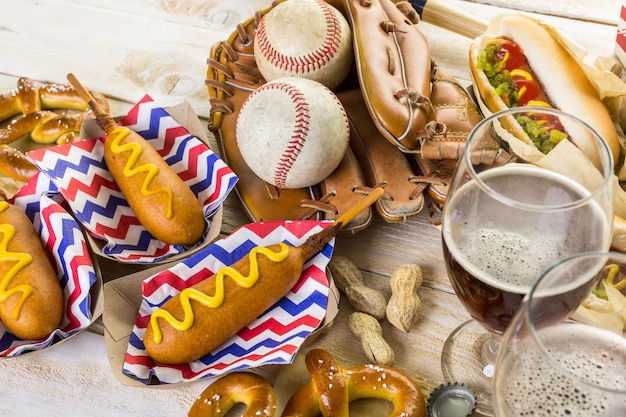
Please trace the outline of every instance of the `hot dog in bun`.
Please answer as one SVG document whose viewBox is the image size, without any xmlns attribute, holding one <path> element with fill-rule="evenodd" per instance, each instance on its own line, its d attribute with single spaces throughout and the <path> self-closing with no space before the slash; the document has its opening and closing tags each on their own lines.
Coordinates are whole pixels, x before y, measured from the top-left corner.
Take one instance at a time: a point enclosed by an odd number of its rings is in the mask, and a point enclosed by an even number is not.
<svg viewBox="0 0 626 417">
<path fill-rule="evenodd" d="M 606 142 L 617 162 L 619 158 L 620 148 L 618 137 L 612 119 L 593 86 L 576 61 L 561 44 L 540 22 L 523 15 L 502 15 L 492 22 L 486 34 L 477 37 L 471 43 L 469 51 L 469 63 L 474 90 L 482 111 L 487 115 L 512 107 L 527 105 L 558 108 L 583 120 L 596 129 Z M 569 136 L 557 119 L 536 112 L 516 125 L 506 126 L 517 138 L 529 144 L 533 144 L 545 155 L 561 140 Z M 571 139 L 585 153 L 585 138 Z"/>
</svg>

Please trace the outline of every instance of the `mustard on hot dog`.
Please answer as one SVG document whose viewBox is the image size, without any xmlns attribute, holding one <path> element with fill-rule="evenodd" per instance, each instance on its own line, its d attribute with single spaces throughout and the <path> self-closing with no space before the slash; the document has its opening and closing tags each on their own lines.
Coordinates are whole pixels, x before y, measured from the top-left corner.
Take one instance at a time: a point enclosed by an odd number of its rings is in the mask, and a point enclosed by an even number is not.
<svg viewBox="0 0 626 417">
<path fill-rule="evenodd" d="M 182 364 L 196 360 L 216 349 L 267 310 L 290 291 L 300 278 L 305 262 L 322 248 L 334 235 L 338 229 L 337 224 L 310 236 L 302 245 L 291 247 L 283 243 L 254 248 L 251 252 L 232 265 L 223 269 L 179 293 L 168 300 L 158 309 L 153 311 L 144 336 L 144 343 L 147 353 L 156 361 L 163 364 Z"/>
<path fill-rule="evenodd" d="M 60 324 L 63 316 L 64 298 L 59 281 L 41 241 L 32 224 L 24 212 L 6 201 L 0 201 L 0 319 L 7 329 L 16 336 L 23 339 L 44 339 Z"/>
<path fill-rule="evenodd" d="M 157 239 L 168 244 L 192 245 L 201 238 L 206 228 L 206 223 L 202 206 L 193 192 L 150 144 L 140 135 L 126 127 L 119 127 L 105 108 L 101 107 L 86 88 L 85 88 L 71 72 L 67 77 L 80 96 L 88 103 L 96 117 L 97 123 L 106 134 L 104 146 L 104 158 L 108 169 L 140 223 Z"/>
</svg>

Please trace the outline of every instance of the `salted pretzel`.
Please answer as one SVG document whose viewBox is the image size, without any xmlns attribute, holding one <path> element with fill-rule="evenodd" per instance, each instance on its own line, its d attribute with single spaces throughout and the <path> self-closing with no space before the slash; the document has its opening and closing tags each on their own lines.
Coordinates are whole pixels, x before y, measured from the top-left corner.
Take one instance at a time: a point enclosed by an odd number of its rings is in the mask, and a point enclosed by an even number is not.
<svg viewBox="0 0 626 417">
<path fill-rule="evenodd" d="M 86 117 L 93 117 L 88 105 L 69 84 L 47 84 L 41 85 L 28 78 L 23 77 L 18 79 L 16 88 L 5 92 L 0 95 L 0 144 L 8 144 L 28 135 L 34 141 L 41 144 L 59 144 L 72 142 L 79 137 L 81 124 Z M 108 111 L 108 102 L 102 94 L 96 92 L 92 92 L 96 101 Z"/>
<path fill-rule="evenodd" d="M 8 177 L 18 181 L 25 182 L 27 181 L 38 172 L 38 168 L 21 152 L 11 147 L 11 146 L 2 144 L 0 147 L 0 173 Z"/>
<path fill-rule="evenodd" d="M 259 375 L 247 372 L 234 372 L 220 378 L 205 389 L 193 404 L 188 413 L 188 417 L 201 417 L 224 416 L 238 403 L 244 403 L 247 407 L 242 417 L 273 417 L 276 412 L 276 401 L 275 394 L 270 384 Z"/>
<path fill-rule="evenodd" d="M 396 368 L 379 365 L 367 365 L 348 368 L 343 368 L 337 364 L 333 356 L 327 351 L 320 349 L 313 349 L 306 354 L 305 361 L 308 370 L 312 378 L 291 397 L 285 407 L 281 417 L 312 417 L 319 416 L 328 417 L 332 416 L 345 417 L 349 415 L 349 402 L 359 399 L 369 398 L 382 399 L 391 402 L 393 406 L 393 411 L 389 417 L 422 417 L 426 415 L 425 399 L 421 389 L 413 379 L 405 373 Z"/>
<path fill-rule="evenodd" d="M 330 353 L 321 349 L 313 349 L 306 354 L 305 363 L 312 379 L 297 390 L 288 401 L 280 417 L 349 417 L 349 403 L 355 400 L 368 398 L 385 400 L 392 403 L 393 411 L 388 417 L 424 417 L 426 413 L 425 399 L 420 387 L 410 376 L 396 368 L 379 365 L 366 365 L 347 368 L 340 367 Z M 223 376 L 206 388 L 194 402 L 188 413 L 188 417 L 216 417 L 226 415 L 236 404 L 241 403 L 247 406 L 242 416 L 247 417 L 263 416 L 274 417 L 276 412 L 276 399 L 274 390 L 262 376 L 248 372 L 235 372 Z"/>
</svg>

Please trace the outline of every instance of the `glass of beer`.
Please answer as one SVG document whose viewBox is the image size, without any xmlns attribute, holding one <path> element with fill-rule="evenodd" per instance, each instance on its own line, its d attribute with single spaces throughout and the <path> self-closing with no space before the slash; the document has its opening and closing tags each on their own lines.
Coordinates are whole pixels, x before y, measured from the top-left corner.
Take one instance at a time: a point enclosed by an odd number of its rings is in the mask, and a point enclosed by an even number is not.
<svg viewBox="0 0 626 417">
<path fill-rule="evenodd" d="M 589 417 L 626 416 L 626 340 L 623 326 L 609 326 L 606 319 L 591 319 L 592 315 L 576 315 L 584 320 L 571 320 L 572 314 L 592 291 L 596 292 L 593 303 L 611 303 L 611 298 L 606 297 L 606 286 L 611 286 L 618 292 L 616 283 L 626 278 L 626 255 L 607 252 L 590 252 L 571 256 L 557 263 L 543 274 L 534 285 L 517 311 L 502 339 L 495 367 L 494 384 L 495 416 L 500 417 L 542 416 L 559 417 L 582 416 Z"/>
<path fill-rule="evenodd" d="M 539 276 L 553 263 L 574 253 L 609 250 L 613 215 L 613 158 L 608 146 L 595 130 L 583 121 L 555 109 L 539 107 L 516 107 L 487 117 L 476 126 L 470 134 L 463 157 L 458 162 L 451 184 L 442 219 L 442 241 L 446 269 L 454 291 L 472 319 L 461 325 L 447 339 L 442 352 L 442 368 L 446 381 L 465 381 L 476 392 L 481 413 L 489 415 L 492 409 L 491 396 L 495 358 L 501 336 L 508 327 L 521 302 Z M 540 152 L 528 136 L 521 136 L 522 125 L 532 132 L 533 141 L 539 143 L 547 153 Z"/>
</svg>

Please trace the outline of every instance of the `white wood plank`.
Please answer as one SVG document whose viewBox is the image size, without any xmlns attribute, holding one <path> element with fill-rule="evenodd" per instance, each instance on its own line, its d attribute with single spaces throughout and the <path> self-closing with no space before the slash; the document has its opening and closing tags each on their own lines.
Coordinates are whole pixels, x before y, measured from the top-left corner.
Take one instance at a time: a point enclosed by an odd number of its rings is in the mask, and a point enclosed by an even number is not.
<svg viewBox="0 0 626 417">
<path fill-rule="evenodd" d="M 87 86 L 104 93 L 108 96 L 135 103 L 146 93 L 166 105 L 189 101 L 200 115 L 207 115 L 209 110 L 208 95 L 204 83 L 206 72 L 206 59 L 212 44 L 225 38 L 227 33 L 207 27 L 200 27 L 135 15 L 112 9 L 97 8 L 88 5 L 70 4 L 60 1 L 37 2 L 33 1 L 16 2 L 0 0 L 0 8 L 12 12 L 0 14 L 0 73 L 30 77 L 36 80 L 52 82 L 66 82 L 66 73 L 73 72 Z"/>
<path fill-rule="evenodd" d="M 119 0 L 107 2 L 50 0 L 46 2 L 0 0 L 0 7 L 11 12 L 0 14 L 0 73 L 12 76 L 28 76 L 37 80 L 51 82 L 65 82 L 67 72 L 75 72 L 84 84 L 119 100 L 134 103 L 146 93 L 166 105 L 189 101 L 200 116 L 207 116 L 210 108 L 204 81 L 206 73 L 206 59 L 213 44 L 226 38 L 234 28 L 235 24 L 268 4 L 268 0 L 221 2 L 218 10 L 213 12 L 222 16 L 217 24 L 199 0 L 182 2 L 152 1 L 123 2 Z M 466 55 L 469 39 L 422 21 L 419 26 L 429 40 L 432 55 L 440 65 L 459 78 L 467 79 Z M 616 28 L 610 25 L 600 25 L 549 16 L 541 16 L 547 21 L 574 37 L 585 47 L 596 49 L 599 54 L 608 55 L 612 54 Z M 460 0 L 450 0 L 446 2 L 488 20 L 503 11 L 503 9 Z"/>
<path fill-rule="evenodd" d="M 105 2 L 96 0 L 67 0 L 63 2 L 87 6 L 97 9 L 106 9 L 126 14 L 163 21 L 168 21 L 201 28 L 208 28 L 219 31 L 224 30 L 230 32 L 238 24 L 253 16 L 255 12 L 271 5 L 272 0 L 141 0 L 126 1 L 122 0 L 110 0 Z"/>
<path fill-rule="evenodd" d="M 110 370 L 102 336 L 88 332 L 84 332 L 58 346 L 45 351 L 23 355 L 16 358 L 0 358 L 0 384 L 4 387 L 0 391 L 0 415 L 5 416 L 37 417 L 46 416 L 79 416 L 102 417 L 118 416 L 139 417 L 145 416 L 176 417 L 184 416 L 195 399 L 209 383 L 207 381 L 154 389 L 131 387 L 120 384 L 115 378 Z"/>
<path fill-rule="evenodd" d="M 565 17 L 593 22 L 609 24 L 616 24 L 619 17 L 620 9 L 622 2 L 621 0 L 545 0 L 467 0 L 483 4 L 504 7 L 515 10 L 539 13 L 546 15 Z"/>
</svg>

